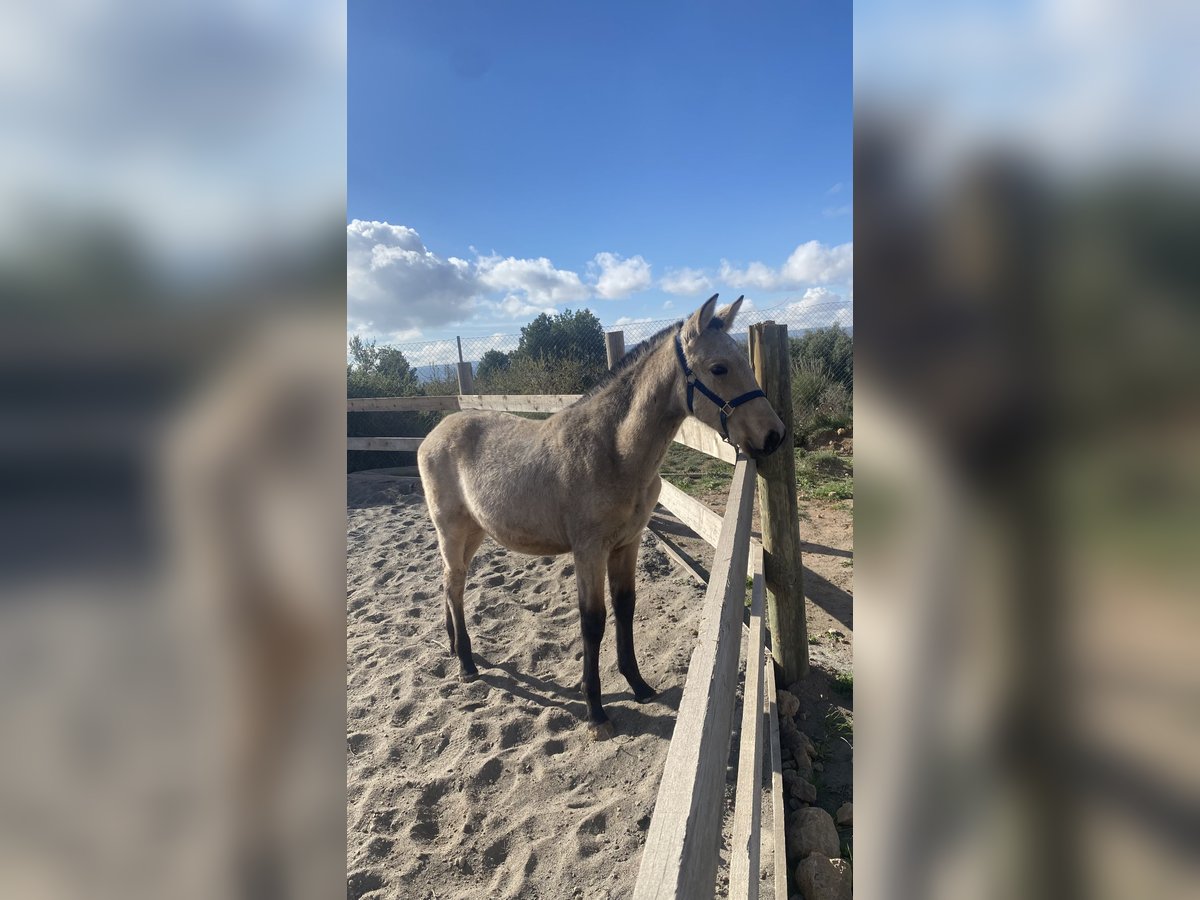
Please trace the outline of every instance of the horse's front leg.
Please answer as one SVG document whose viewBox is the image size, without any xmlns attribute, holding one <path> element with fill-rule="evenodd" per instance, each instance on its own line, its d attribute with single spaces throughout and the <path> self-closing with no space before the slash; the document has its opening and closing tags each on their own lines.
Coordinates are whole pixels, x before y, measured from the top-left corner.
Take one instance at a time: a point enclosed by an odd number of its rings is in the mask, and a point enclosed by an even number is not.
<svg viewBox="0 0 1200 900">
<path fill-rule="evenodd" d="M 624 547 L 613 550 L 608 559 L 608 574 L 616 631 L 618 668 L 629 684 L 637 701 L 642 704 L 653 698 L 656 693 L 642 678 L 635 655 L 633 633 L 633 619 L 635 607 L 635 590 L 636 564 L 640 541 L 640 537 Z"/>
<path fill-rule="evenodd" d="M 606 612 L 604 600 L 604 580 L 606 553 L 598 550 L 577 549 L 574 554 L 583 647 L 583 687 L 586 701 L 589 730 L 594 740 L 603 740 L 612 736 L 612 726 L 602 706 L 599 670 L 599 651 L 605 628 Z"/>
</svg>

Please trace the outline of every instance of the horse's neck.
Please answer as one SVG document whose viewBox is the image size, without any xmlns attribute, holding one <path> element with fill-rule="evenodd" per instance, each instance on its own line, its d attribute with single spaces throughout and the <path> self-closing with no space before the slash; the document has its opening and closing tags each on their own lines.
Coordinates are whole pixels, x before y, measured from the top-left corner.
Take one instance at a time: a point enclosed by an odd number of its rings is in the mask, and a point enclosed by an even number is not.
<svg viewBox="0 0 1200 900">
<path fill-rule="evenodd" d="M 675 433 L 688 414 L 679 396 L 678 375 L 673 355 L 668 358 L 669 351 L 660 347 L 634 372 L 629 373 L 634 380 L 630 403 L 617 422 L 614 431 L 617 454 L 624 468 L 634 474 L 643 474 L 647 477 L 657 472 Z"/>
</svg>

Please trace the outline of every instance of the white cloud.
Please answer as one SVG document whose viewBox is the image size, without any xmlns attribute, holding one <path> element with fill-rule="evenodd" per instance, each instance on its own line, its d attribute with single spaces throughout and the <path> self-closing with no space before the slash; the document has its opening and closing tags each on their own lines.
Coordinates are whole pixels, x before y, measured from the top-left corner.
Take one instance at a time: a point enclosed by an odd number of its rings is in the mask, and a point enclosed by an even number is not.
<svg viewBox="0 0 1200 900">
<path fill-rule="evenodd" d="M 830 187 L 826 192 L 826 195 L 833 195 L 837 194 L 841 192 L 844 186 L 842 182 L 837 182 Z"/>
<path fill-rule="evenodd" d="M 530 302 L 515 294 L 508 294 L 500 303 L 492 303 L 485 300 L 485 305 L 489 306 L 511 318 L 531 317 L 543 313 L 551 315 L 557 314 L 558 310 L 554 307 L 541 306 Z"/>
<path fill-rule="evenodd" d="M 348 326 L 352 331 L 388 336 L 395 340 L 413 336 L 421 327 L 443 325 L 464 320 L 472 310 L 480 289 L 469 262 L 452 257 L 442 258 L 427 249 L 416 231 L 405 226 L 373 221 L 354 220 L 347 227 L 347 304 Z"/>
<path fill-rule="evenodd" d="M 663 290 L 676 295 L 697 295 L 706 293 L 712 289 L 712 283 L 702 270 L 686 268 L 668 270 L 660 282 L 660 286 Z"/>
<path fill-rule="evenodd" d="M 853 259 L 851 242 L 831 247 L 827 247 L 814 240 L 800 245 L 792 254 L 784 265 L 781 274 L 785 281 L 798 286 L 804 284 L 825 284 L 847 280 L 852 274 Z"/>
<path fill-rule="evenodd" d="M 622 316 L 615 321 L 614 325 L 619 326 L 624 326 L 636 324 L 641 324 L 658 321 L 656 319 L 649 317 L 638 317 Z"/>
<path fill-rule="evenodd" d="M 787 305 L 788 318 L 803 327 L 824 327 L 835 324 L 851 327 L 853 319 L 851 299 L 825 287 L 813 287 L 808 289 L 800 299 Z"/>
<path fill-rule="evenodd" d="M 668 300 L 663 303 L 663 309 L 666 310 L 673 309 L 674 305 L 673 301 Z"/>
<path fill-rule="evenodd" d="M 620 299 L 649 287 L 652 283 L 651 266 L 642 256 L 638 255 L 624 260 L 617 254 L 609 252 L 601 252 L 596 254 L 589 266 L 589 271 L 598 278 L 594 287 L 596 295 L 605 299 Z"/>
<path fill-rule="evenodd" d="M 502 258 L 498 256 L 479 257 L 478 270 L 480 283 L 490 289 L 525 293 L 528 303 L 544 306 L 585 299 L 589 296 L 589 291 L 574 271 L 556 269 L 549 259 L 542 257 L 535 259 Z"/>
<path fill-rule="evenodd" d="M 853 210 L 852 204 L 845 204 L 834 207 L 826 207 L 823 211 L 823 215 L 828 218 L 847 216 L 851 214 Z"/>
<path fill-rule="evenodd" d="M 754 288 L 771 291 L 798 289 L 803 287 L 848 281 L 852 275 L 853 254 L 851 242 L 830 247 L 814 240 L 799 245 L 778 271 L 757 260 L 740 270 L 722 259 L 719 276 L 722 281 L 736 288 Z"/>
</svg>

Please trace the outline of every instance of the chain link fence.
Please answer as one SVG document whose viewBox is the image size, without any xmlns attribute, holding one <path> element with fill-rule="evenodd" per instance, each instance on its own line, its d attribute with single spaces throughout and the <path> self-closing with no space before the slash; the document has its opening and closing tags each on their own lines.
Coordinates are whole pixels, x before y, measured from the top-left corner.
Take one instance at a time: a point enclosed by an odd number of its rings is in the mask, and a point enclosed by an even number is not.
<svg viewBox="0 0 1200 900">
<path fill-rule="evenodd" d="M 468 337 L 376 347 L 352 341 L 348 377 L 348 396 L 451 395 L 460 393 L 458 363 L 470 363 L 474 394 L 573 394 L 587 392 L 608 370 L 605 334 L 621 331 L 626 352 L 680 319 L 624 319 L 605 326 L 589 309 L 539 316 L 515 333 Z M 851 302 L 838 299 L 822 302 L 792 302 L 761 310 L 743 308 L 737 317 L 733 337 L 745 345 L 750 325 L 766 321 L 787 325 L 791 344 L 793 406 L 797 447 L 816 448 L 849 439 L 853 413 L 853 339 Z M 437 413 L 356 413 L 350 417 L 350 435 L 414 435 L 427 433 L 442 415 Z M 372 465 L 380 465 L 378 453 Z"/>
</svg>

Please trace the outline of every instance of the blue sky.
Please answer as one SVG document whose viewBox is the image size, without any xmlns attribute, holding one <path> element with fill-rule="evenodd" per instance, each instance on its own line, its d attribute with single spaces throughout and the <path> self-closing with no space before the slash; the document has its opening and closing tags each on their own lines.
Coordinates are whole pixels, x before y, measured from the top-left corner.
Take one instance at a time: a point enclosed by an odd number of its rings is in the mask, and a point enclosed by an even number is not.
<svg viewBox="0 0 1200 900">
<path fill-rule="evenodd" d="M 604 321 L 678 316 L 713 293 L 746 294 L 759 309 L 785 302 L 826 302 L 851 295 L 851 4 L 841 1 L 777 3 L 355 2 L 348 4 L 348 280 L 350 329 L 388 342 L 514 332 L 541 310 L 589 307 Z"/>
</svg>

